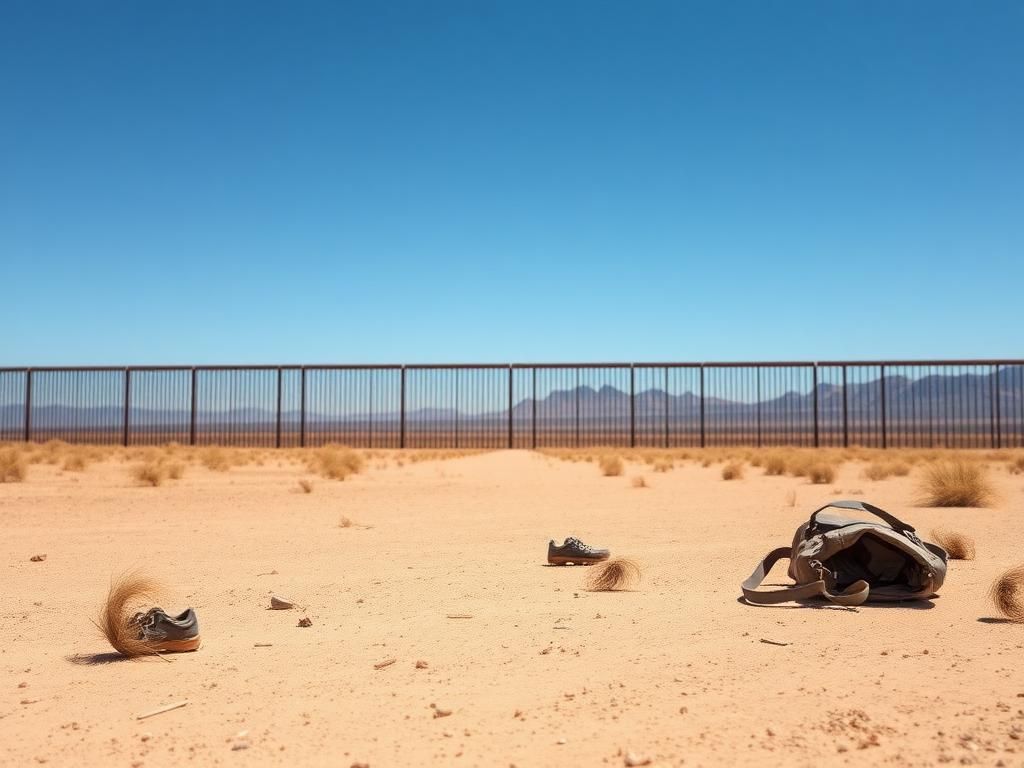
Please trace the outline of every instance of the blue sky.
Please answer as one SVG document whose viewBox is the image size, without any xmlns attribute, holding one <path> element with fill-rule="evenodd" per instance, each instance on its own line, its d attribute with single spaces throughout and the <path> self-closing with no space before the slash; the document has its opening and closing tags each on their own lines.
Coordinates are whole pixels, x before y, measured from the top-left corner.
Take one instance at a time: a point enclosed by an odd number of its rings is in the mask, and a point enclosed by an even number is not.
<svg viewBox="0 0 1024 768">
<path fill-rule="evenodd" d="M 1024 274 L 1024 6 L 1018 2 L 711 2 L 63 3 L 17 0 L 0 9 L 0 365 L 295 362 L 435 362 L 1020 357 Z"/>
</svg>

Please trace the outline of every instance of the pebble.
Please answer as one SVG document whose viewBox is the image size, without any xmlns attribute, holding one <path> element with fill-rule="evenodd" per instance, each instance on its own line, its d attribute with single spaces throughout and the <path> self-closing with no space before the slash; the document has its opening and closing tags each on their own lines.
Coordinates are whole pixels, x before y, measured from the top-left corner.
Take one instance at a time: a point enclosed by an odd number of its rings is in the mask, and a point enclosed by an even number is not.
<svg viewBox="0 0 1024 768">
<path fill-rule="evenodd" d="M 629 767 L 638 766 L 645 766 L 651 764 L 651 759 L 647 757 L 637 754 L 631 751 L 627 751 L 624 757 L 624 765 Z"/>
<path fill-rule="evenodd" d="M 312 621 L 307 617 L 302 617 L 298 622 L 297 627 L 312 627 Z"/>
</svg>

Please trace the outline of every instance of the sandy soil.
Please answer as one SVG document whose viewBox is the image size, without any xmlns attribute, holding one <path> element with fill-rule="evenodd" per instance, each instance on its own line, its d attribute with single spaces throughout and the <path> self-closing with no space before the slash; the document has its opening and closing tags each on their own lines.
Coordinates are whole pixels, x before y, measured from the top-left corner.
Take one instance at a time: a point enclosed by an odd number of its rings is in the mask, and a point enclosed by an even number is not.
<svg viewBox="0 0 1024 768">
<path fill-rule="evenodd" d="M 857 463 L 846 464 L 830 487 L 749 470 L 743 481 L 723 482 L 717 468 L 688 464 L 667 474 L 645 472 L 650 488 L 631 488 L 632 466 L 623 477 L 601 478 L 593 465 L 568 463 L 526 452 L 503 452 L 368 471 L 341 483 L 317 478 L 313 494 L 297 493 L 298 466 L 249 466 L 218 474 L 192 465 L 183 479 L 158 488 L 135 487 L 122 464 L 110 462 L 76 473 L 35 465 L 26 483 L 0 485 L 3 577 L 0 632 L 0 761 L 5 765 L 159 766 L 189 764 L 557 766 L 623 764 L 628 750 L 659 765 L 766 764 L 1024 765 L 1024 626 L 993 621 L 986 588 L 1001 570 L 1024 559 L 1024 478 L 994 471 L 1003 499 L 991 510 L 938 510 L 913 507 L 915 476 L 870 483 Z M 796 526 L 836 489 L 871 500 L 926 530 L 939 524 L 970 532 L 978 539 L 978 560 L 952 563 L 947 584 L 935 601 L 902 607 L 750 607 L 738 602 L 738 584 L 769 549 L 789 542 Z M 114 659 L 91 623 L 112 574 L 139 565 L 169 585 L 165 609 L 197 608 L 205 644 L 197 653 L 134 662 Z M 636 592 L 591 594 L 582 589 L 585 569 L 545 567 L 546 541 L 572 534 L 642 562 L 644 577 Z M 295 598 L 306 611 L 265 611 L 271 591 Z M 182 699 L 189 705 L 139 722 L 135 715 Z M 342 514 L 372 528 L 338 527 Z M 797 489 L 796 507 L 785 505 L 788 490 Z M 452 714 L 437 719 L 432 703 Z M 296 626 L 305 614 L 313 627 Z"/>
</svg>

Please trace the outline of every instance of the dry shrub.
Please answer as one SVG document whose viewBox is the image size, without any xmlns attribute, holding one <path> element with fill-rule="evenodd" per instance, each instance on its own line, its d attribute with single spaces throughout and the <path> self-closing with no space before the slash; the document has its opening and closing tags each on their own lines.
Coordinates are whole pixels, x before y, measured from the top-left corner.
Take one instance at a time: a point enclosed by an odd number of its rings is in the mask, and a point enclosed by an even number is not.
<svg viewBox="0 0 1024 768">
<path fill-rule="evenodd" d="M 602 475 L 608 477 L 621 475 L 623 471 L 624 467 L 622 459 L 616 455 L 609 455 L 600 457 L 599 465 Z"/>
<path fill-rule="evenodd" d="M 764 461 L 765 473 L 767 475 L 779 476 L 785 474 L 786 470 L 786 457 L 779 453 L 774 453 L 767 456 Z"/>
<path fill-rule="evenodd" d="M 1024 563 L 1008 570 L 1000 576 L 990 589 L 990 596 L 998 611 L 1006 618 L 1015 622 L 1024 622 Z"/>
<path fill-rule="evenodd" d="M 644 488 L 648 487 L 647 483 L 643 475 L 638 475 L 633 477 L 631 483 L 633 488 Z"/>
<path fill-rule="evenodd" d="M 166 464 L 166 468 L 168 477 L 175 480 L 181 479 L 183 477 L 185 470 L 184 464 L 180 462 L 171 462 Z"/>
<path fill-rule="evenodd" d="M 979 464 L 958 458 L 937 462 L 926 467 L 920 486 L 921 496 L 918 503 L 922 506 L 937 507 L 985 507 L 993 502 L 994 492 L 987 478 L 984 467 Z"/>
<path fill-rule="evenodd" d="M 795 490 L 791 490 L 786 494 L 785 501 L 786 506 L 790 507 L 794 507 L 796 503 L 796 499 L 797 495 Z"/>
<path fill-rule="evenodd" d="M 133 466 L 131 470 L 131 474 L 135 481 L 141 485 L 146 485 L 156 487 L 162 484 L 167 475 L 167 468 L 162 462 L 155 460 L 151 460 Z"/>
<path fill-rule="evenodd" d="M 721 473 L 722 479 L 726 481 L 743 478 L 743 465 L 738 462 L 730 462 L 724 466 Z"/>
<path fill-rule="evenodd" d="M 65 471 L 84 471 L 87 466 L 89 461 L 89 457 L 86 451 L 80 448 L 74 448 L 66 455 L 62 466 Z"/>
<path fill-rule="evenodd" d="M 312 481 L 307 479 L 301 479 L 298 481 L 298 485 L 301 491 L 306 494 L 312 493 L 314 489 L 314 485 Z"/>
<path fill-rule="evenodd" d="M 911 468 L 908 464 L 900 461 L 896 461 L 891 464 L 890 467 L 892 475 L 899 477 L 907 476 L 910 472 Z"/>
<path fill-rule="evenodd" d="M 836 470 L 833 465 L 823 462 L 810 463 L 806 468 L 806 474 L 812 484 L 829 484 L 835 481 L 836 474 Z"/>
<path fill-rule="evenodd" d="M 1024 474 L 1024 455 L 1021 455 L 1009 463 L 1008 468 L 1011 474 Z"/>
<path fill-rule="evenodd" d="M 204 450 L 201 455 L 201 463 L 208 469 L 214 471 L 227 471 L 231 466 L 231 460 L 227 452 L 223 449 L 219 447 L 211 447 Z"/>
<path fill-rule="evenodd" d="M 27 474 L 27 464 L 21 453 L 13 448 L 5 448 L 0 451 L 0 483 L 13 482 L 20 482 L 24 480 Z"/>
<path fill-rule="evenodd" d="M 363 458 L 357 452 L 345 447 L 333 445 L 327 445 L 318 450 L 314 459 L 318 472 L 329 479 L 345 480 L 349 475 L 358 473 L 363 468 Z"/>
<path fill-rule="evenodd" d="M 910 471 L 910 466 L 902 461 L 888 461 L 884 462 L 873 462 L 866 467 L 864 471 L 864 476 L 868 479 L 874 481 L 878 481 L 886 479 L 891 476 L 895 476 L 900 477 L 908 475 Z"/>
<path fill-rule="evenodd" d="M 343 515 L 339 521 L 339 527 L 344 528 L 351 528 L 356 524 L 351 519 Z"/>
<path fill-rule="evenodd" d="M 132 620 L 135 612 L 153 601 L 161 586 L 154 580 L 135 572 L 130 572 L 112 579 L 107 598 L 95 623 L 114 649 L 129 658 L 157 653 L 145 640 L 139 638 L 138 626 Z"/>
<path fill-rule="evenodd" d="M 674 463 L 671 458 L 659 458 L 654 461 L 653 467 L 653 471 L 662 473 L 667 472 L 673 469 Z"/>
<path fill-rule="evenodd" d="M 941 528 L 932 529 L 931 536 L 933 541 L 946 550 L 950 558 L 956 560 L 974 560 L 976 552 L 973 538 L 955 531 Z"/>
<path fill-rule="evenodd" d="M 589 591 L 615 591 L 628 589 L 640 581 L 641 575 L 639 564 L 628 558 L 617 557 L 600 564 L 593 566 L 586 579 L 585 588 Z"/>
</svg>

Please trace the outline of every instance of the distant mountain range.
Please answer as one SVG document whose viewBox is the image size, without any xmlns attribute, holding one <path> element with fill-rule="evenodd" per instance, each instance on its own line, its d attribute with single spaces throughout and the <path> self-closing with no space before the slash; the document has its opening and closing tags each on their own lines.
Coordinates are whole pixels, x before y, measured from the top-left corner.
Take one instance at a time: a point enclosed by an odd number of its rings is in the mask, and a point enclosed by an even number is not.
<svg viewBox="0 0 1024 768">
<path fill-rule="evenodd" d="M 929 413 L 954 415 L 964 418 L 987 418 L 991 412 L 993 391 L 998 382 L 1000 412 L 1004 414 L 1024 414 L 1024 369 L 1020 367 L 1001 368 L 995 381 L 990 374 L 933 375 L 914 380 L 901 376 L 886 376 L 886 406 L 890 418 L 908 417 L 912 412 L 925 419 Z M 514 421 L 531 420 L 535 407 L 537 418 L 546 422 L 574 420 L 578 413 L 581 421 L 628 419 L 630 411 L 630 394 L 612 386 L 598 388 L 583 386 L 552 392 L 534 404 L 532 399 L 521 399 L 512 407 Z M 763 421 L 811 417 L 814 405 L 814 393 L 788 392 L 755 404 L 710 395 L 704 400 L 705 414 L 710 420 L 754 418 L 759 406 Z M 88 406 L 48 405 L 33 407 L 32 422 L 40 428 L 111 428 L 122 423 L 123 407 L 115 405 Z M 635 410 L 638 420 L 664 419 L 667 408 L 670 421 L 697 418 L 700 410 L 700 396 L 690 391 L 676 395 L 657 388 L 636 393 Z M 426 407 L 410 409 L 405 416 L 408 423 L 485 422 L 509 418 L 507 409 L 469 413 L 451 408 Z M 217 410 L 200 409 L 197 414 L 197 424 L 274 425 L 276 410 L 250 407 Z M 160 409 L 131 407 L 129 416 L 132 426 L 178 428 L 191 422 L 188 408 Z M 880 412 L 881 389 L 879 380 L 848 384 L 846 394 L 847 408 L 860 414 Z M 306 422 L 311 425 L 399 421 L 399 411 L 395 409 L 386 412 L 336 413 L 309 411 Z M 817 388 L 819 414 L 834 415 L 843 411 L 843 386 L 822 382 Z M 24 404 L 0 405 L 0 427 L 21 424 L 24 416 Z M 290 427 L 299 424 L 301 416 L 297 409 L 282 411 L 282 422 Z"/>
</svg>

